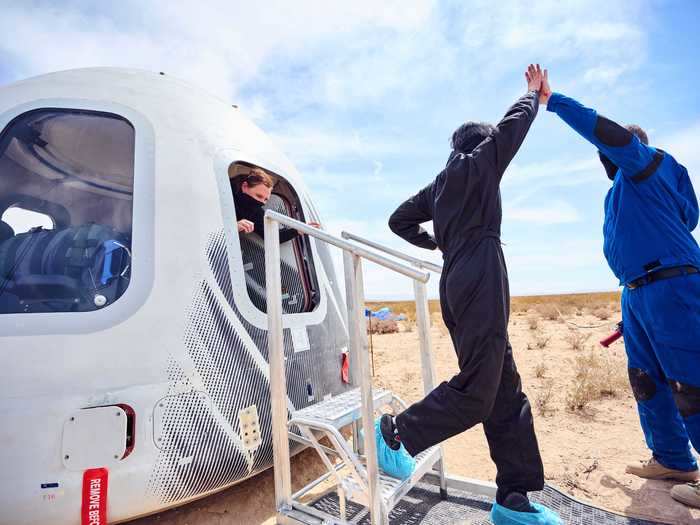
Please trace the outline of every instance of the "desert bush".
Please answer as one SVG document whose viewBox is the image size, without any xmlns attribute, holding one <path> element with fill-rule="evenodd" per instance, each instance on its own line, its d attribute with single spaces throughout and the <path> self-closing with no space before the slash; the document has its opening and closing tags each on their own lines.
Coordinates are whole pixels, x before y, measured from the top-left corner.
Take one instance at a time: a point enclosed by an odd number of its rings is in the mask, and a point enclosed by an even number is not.
<svg viewBox="0 0 700 525">
<path fill-rule="evenodd" d="M 596 308 L 593 312 L 593 315 L 602 320 L 607 320 L 611 317 L 611 313 L 609 309 L 606 307 L 598 307 L 600 308 Z"/>
<path fill-rule="evenodd" d="M 569 388 L 566 399 L 566 404 L 569 409 L 574 411 L 583 409 L 592 401 L 607 397 L 618 397 L 629 389 L 626 374 L 626 366 L 614 363 L 607 355 L 601 358 L 593 346 L 587 354 L 576 358 L 575 367 L 576 375 Z"/>
<path fill-rule="evenodd" d="M 549 320 L 558 320 L 560 316 L 557 307 L 553 304 L 542 304 L 538 306 L 537 310 L 544 319 Z"/>
<path fill-rule="evenodd" d="M 535 316 L 530 316 L 528 319 L 528 326 L 530 330 L 536 330 L 539 326 L 539 319 Z"/>
<path fill-rule="evenodd" d="M 586 334 L 576 331 L 572 331 L 564 338 L 570 345 L 572 349 L 577 350 L 582 350 L 586 341 L 589 339 L 590 334 Z"/>
<path fill-rule="evenodd" d="M 537 348 L 542 349 L 546 347 L 549 342 L 551 338 L 550 336 L 547 336 L 543 334 L 537 334 L 535 338 L 535 343 L 537 347 Z"/>
<path fill-rule="evenodd" d="M 399 331 L 398 322 L 391 320 L 383 320 L 373 319 L 371 323 L 371 329 L 369 323 L 367 323 L 367 327 L 368 333 L 378 334 L 391 333 L 395 333 Z M 414 326 L 416 322 L 405 321 L 407 327 L 411 324 Z M 412 329 L 407 328 L 410 332 Z"/>
<path fill-rule="evenodd" d="M 535 404 L 536 409 L 539 415 L 545 416 L 551 413 L 555 411 L 551 406 L 551 402 L 554 390 L 554 379 L 550 379 L 545 382 L 542 390 L 536 395 Z"/>
<path fill-rule="evenodd" d="M 601 368 L 598 377 L 598 392 L 601 397 L 609 397 L 616 398 L 629 390 L 629 382 L 627 374 L 627 370 L 624 365 L 615 363 L 607 356 L 602 359 Z"/>
<path fill-rule="evenodd" d="M 575 305 L 569 304 L 563 304 L 558 306 L 559 312 L 561 315 L 566 316 L 574 315 L 577 311 L 578 309 Z"/>
<path fill-rule="evenodd" d="M 537 365 L 536 366 L 534 371 L 536 379 L 537 378 L 543 378 L 546 372 L 546 366 L 544 362 L 544 360 Z"/>
<path fill-rule="evenodd" d="M 597 379 L 601 367 L 600 361 L 594 352 L 590 352 L 589 354 L 577 357 L 575 363 L 575 370 L 576 374 L 572 382 L 569 387 L 566 398 L 566 407 L 573 411 L 583 410 L 592 401 L 598 398 L 599 393 Z"/>
</svg>

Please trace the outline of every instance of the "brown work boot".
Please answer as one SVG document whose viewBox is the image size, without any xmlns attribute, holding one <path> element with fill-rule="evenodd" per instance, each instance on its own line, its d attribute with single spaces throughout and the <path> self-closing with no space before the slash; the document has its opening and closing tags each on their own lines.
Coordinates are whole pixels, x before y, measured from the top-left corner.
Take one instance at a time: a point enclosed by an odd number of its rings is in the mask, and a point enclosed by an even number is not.
<svg viewBox="0 0 700 525">
<path fill-rule="evenodd" d="M 677 485 L 672 488 L 670 493 L 673 499 L 691 507 L 700 508 L 700 481 L 694 481 L 681 485 Z"/>
<path fill-rule="evenodd" d="M 659 463 L 653 456 L 650 460 L 642 461 L 638 464 L 628 465 L 626 468 L 626 473 L 635 475 L 642 478 L 657 480 L 663 480 L 667 479 L 688 482 L 697 480 L 700 477 L 697 469 L 693 471 L 682 471 L 665 467 Z"/>
</svg>

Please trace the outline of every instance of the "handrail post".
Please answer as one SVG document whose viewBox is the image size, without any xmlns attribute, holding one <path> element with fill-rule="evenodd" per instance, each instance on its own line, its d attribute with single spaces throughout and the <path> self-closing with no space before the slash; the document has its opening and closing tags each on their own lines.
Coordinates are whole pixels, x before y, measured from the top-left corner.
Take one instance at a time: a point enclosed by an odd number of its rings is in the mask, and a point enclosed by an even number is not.
<svg viewBox="0 0 700 525">
<path fill-rule="evenodd" d="M 357 317 L 355 309 L 363 309 L 364 305 L 356 304 L 356 299 L 354 290 L 356 281 L 354 266 L 354 259 L 353 254 L 343 249 L 343 262 L 345 282 L 346 298 L 346 306 L 348 333 L 349 384 L 354 387 L 359 387 L 361 375 L 360 370 L 360 344 L 354 322 Z M 364 448 L 360 432 L 362 426 L 360 420 L 352 423 L 353 450 L 358 454 L 364 454 Z M 364 311 L 361 312 L 364 317 Z"/>
<path fill-rule="evenodd" d="M 264 217 L 264 229 L 266 292 L 268 327 L 268 355 L 270 367 L 271 412 L 272 421 L 275 499 L 277 511 L 291 508 L 292 497 L 290 454 L 287 423 L 287 391 L 286 386 L 282 310 L 280 256 L 279 227 L 274 218 L 268 216 Z"/>
<path fill-rule="evenodd" d="M 361 257 L 355 254 L 348 254 L 346 273 L 346 279 L 348 307 L 348 327 L 353 333 L 351 340 L 352 347 L 351 364 L 353 357 L 357 362 L 355 370 L 357 374 L 355 381 L 359 382 L 362 404 L 363 447 L 367 464 L 367 473 L 369 493 L 369 506 L 372 525 L 379 525 L 382 521 L 378 464 L 374 428 L 374 405 L 368 351 L 365 338 L 361 331 L 364 326 L 364 301 Z"/>
<path fill-rule="evenodd" d="M 426 284 L 413 280 L 416 309 L 416 322 L 419 339 L 422 375 L 424 390 L 426 394 L 433 390 L 436 380 L 436 374 L 431 352 L 430 321 Z"/>
<path fill-rule="evenodd" d="M 422 376 L 424 389 L 426 395 L 435 388 L 436 378 L 436 372 L 433 358 L 431 350 L 430 321 L 429 306 L 427 295 L 427 287 L 425 283 L 413 280 L 416 305 L 416 321 L 419 338 Z M 439 444 L 440 450 L 440 461 L 438 467 L 440 479 L 441 496 L 446 497 L 446 482 L 444 465 L 443 446 Z"/>
<path fill-rule="evenodd" d="M 347 315 L 348 321 L 348 347 L 349 369 L 349 384 L 359 388 L 361 375 L 359 365 L 360 342 L 357 340 L 358 335 L 352 322 L 359 317 L 355 310 L 363 308 L 363 305 L 356 304 L 356 295 L 354 291 L 356 284 L 356 279 L 354 266 L 355 262 L 355 258 L 352 253 L 343 250 L 343 265 L 345 281 Z M 364 312 L 359 312 L 364 316 Z"/>
</svg>

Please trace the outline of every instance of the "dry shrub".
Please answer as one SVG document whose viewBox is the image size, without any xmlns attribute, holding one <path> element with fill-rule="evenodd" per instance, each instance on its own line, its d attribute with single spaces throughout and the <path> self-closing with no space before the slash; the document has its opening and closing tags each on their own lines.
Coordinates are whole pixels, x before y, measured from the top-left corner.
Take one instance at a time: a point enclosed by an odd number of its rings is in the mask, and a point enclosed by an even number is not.
<svg viewBox="0 0 700 525">
<path fill-rule="evenodd" d="M 534 371 L 536 379 L 537 378 L 543 378 L 546 372 L 546 366 L 544 362 L 545 361 L 542 361 L 536 366 Z"/>
<path fill-rule="evenodd" d="M 378 334 L 391 333 L 395 333 L 399 331 L 398 322 L 391 320 L 372 320 L 371 325 L 371 329 L 369 323 L 367 323 L 367 327 L 368 333 Z M 406 321 L 407 325 L 412 322 Z M 411 324 L 415 325 L 415 321 Z"/>
<path fill-rule="evenodd" d="M 536 330 L 539 326 L 539 319 L 535 316 L 530 316 L 528 319 L 528 326 L 530 330 Z"/>
<path fill-rule="evenodd" d="M 569 409 L 574 411 L 583 409 L 592 401 L 607 397 L 617 397 L 627 390 L 626 367 L 620 364 L 613 363 L 609 356 L 600 357 L 593 346 L 588 354 L 577 357 L 575 367 L 576 375 L 569 389 L 566 399 L 566 404 Z"/>
<path fill-rule="evenodd" d="M 573 411 L 582 410 L 592 401 L 598 398 L 597 377 L 600 367 L 600 363 L 598 357 L 592 352 L 587 355 L 577 357 L 575 367 L 576 375 L 569 388 L 566 398 L 566 406 Z"/>
<path fill-rule="evenodd" d="M 542 349 L 546 347 L 549 342 L 551 338 L 550 336 L 547 336 L 543 334 L 537 334 L 535 340 L 535 341 L 537 348 Z"/>
<path fill-rule="evenodd" d="M 557 307 L 553 304 L 542 304 L 538 306 L 537 310 L 544 319 L 553 321 L 558 320 L 560 316 Z"/>
<path fill-rule="evenodd" d="M 575 305 L 569 304 L 561 304 L 563 305 L 559 305 L 559 313 L 563 316 L 567 316 L 574 315 L 578 310 L 578 309 Z"/>
<path fill-rule="evenodd" d="M 580 332 L 576 331 L 572 331 L 564 338 L 570 345 L 572 349 L 577 350 L 582 350 L 586 341 L 587 341 L 591 334 L 584 334 Z"/>
<path fill-rule="evenodd" d="M 516 315 L 521 315 L 525 313 L 527 313 L 528 307 L 527 303 L 520 302 L 516 300 L 513 300 L 511 304 L 511 313 L 512 313 Z"/>
<path fill-rule="evenodd" d="M 616 364 L 607 356 L 602 359 L 602 365 L 598 379 L 598 390 L 601 397 L 609 397 L 616 398 L 629 390 L 629 382 L 626 367 L 621 364 Z"/>
<path fill-rule="evenodd" d="M 535 399 L 535 404 L 538 414 L 542 416 L 546 416 L 549 414 L 554 412 L 554 410 L 551 406 L 551 402 L 554 390 L 554 379 L 548 379 L 545 383 L 542 390 L 537 395 Z"/>
<path fill-rule="evenodd" d="M 611 317 L 611 313 L 609 309 L 606 307 L 599 307 L 593 311 L 593 315 L 600 319 L 601 320 L 607 320 Z"/>
</svg>

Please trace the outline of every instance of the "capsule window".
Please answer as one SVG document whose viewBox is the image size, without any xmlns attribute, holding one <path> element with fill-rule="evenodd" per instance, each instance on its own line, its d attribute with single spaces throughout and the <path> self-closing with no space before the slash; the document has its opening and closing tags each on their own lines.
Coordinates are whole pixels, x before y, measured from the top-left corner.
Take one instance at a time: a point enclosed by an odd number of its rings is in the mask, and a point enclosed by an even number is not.
<svg viewBox="0 0 700 525">
<path fill-rule="evenodd" d="M 109 113 L 69 109 L 39 109 L 22 114 L 9 123 L 0 136 L 0 282 L 0 313 L 73 312 L 97 310 L 108 306 L 123 294 L 129 283 L 131 268 L 132 205 L 134 169 L 134 128 L 125 118 Z"/>
<path fill-rule="evenodd" d="M 273 186 L 270 191 L 268 201 L 256 210 L 257 205 L 251 199 L 250 195 L 244 195 L 242 186 L 252 170 L 259 166 L 239 162 L 231 165 L 229 175 L 236 214 L 236 221 L 246 220 L 254 223 L 253 232 L 239 232 L 241 256 L 248 295 L 254 306 L 262 312 L 266 312 L 266 297 L 265 274 L 264 240 L 261 232 L 263 223 L 259 220 L 267 209 L 275 211 L 303 222 L 305 219 L 300 200 L 292 185 L 284 178 L 268 170 L 261 168 L 271 177 Z M 319 301 L 318 287 L 309 238 L 303 235 L 295 235 L 284 227 L 280 227 L 280 241 L 282 304 L 285 313 L 300 313 L 313 311 Z"/>
</svg>

